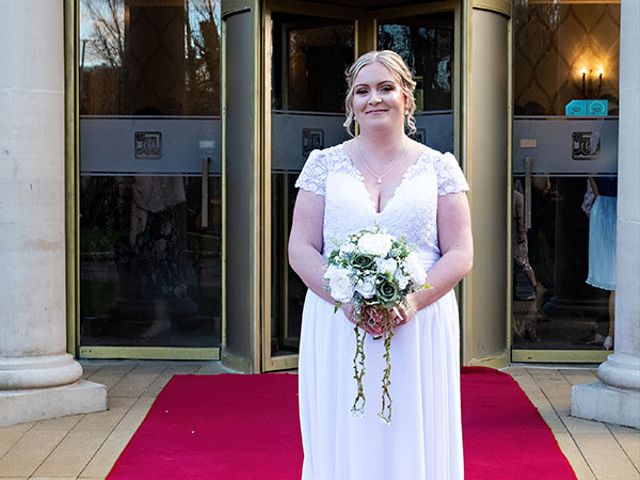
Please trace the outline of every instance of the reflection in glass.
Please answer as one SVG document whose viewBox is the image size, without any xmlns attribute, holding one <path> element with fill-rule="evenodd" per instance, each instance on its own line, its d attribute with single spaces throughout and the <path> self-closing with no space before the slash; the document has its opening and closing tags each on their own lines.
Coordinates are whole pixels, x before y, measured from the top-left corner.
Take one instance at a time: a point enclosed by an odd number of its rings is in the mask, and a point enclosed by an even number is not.
<svg viewBox="0 0 640 480">
<path fill-rule="evenodd" d="M 202 228 L 201 207 L 201 179 L 165 176 L 84 176 L 81 181 L 81 222 L 80 226 L 81 314 L 81 338 L 84 345 L 115 345 L 211 347 L 220 344 L 221 283 L 220 270 L 220 209 L 210 209 L 209 228 Z M 209 177 L 209 190 L 220 195 L 220 177 Z"/>
<path fill-rule="evenodd" d="M 560 2 L 548 0 L 536 2 L 515 2 L 513 20 L 513 40 L 514 50 L 513 67 L 514 89 L 513 93 L 515 115 L 564 115 L 566 104 L 572 99 L 596 98 L 609 100 L 609 115 L 616 115 L 618 107 L 619 39 L 620 29 L 620 4 L 611 2 Z"/>
<path fill-rule="evenodd" d="M 417 84 L 415 92 L 416 110 L 415 118 L 417 131 L 414 137 L 417 141 L 444 152 L 454 152 L 453 125 L 453 97 L 454 27 L 454 16 L 452 12 L 442 13 L 380 21 L 378 25 L 378 35 L 377 46 L 378 50 L 391 49 L 400 54 L 412 73 Z"/>
<path fill-rule="evenodd" d="M 80 176 L 80 279 L 81 345 L 200 347 L 220 346 L 221 338 L 221 251 L 220 102 L 220 3 L 213 0 L 177 0 L 169 2 L 142 2 L 131 0 L 80 0 Z"/>
<path fill-rule="evenodd" d="M 514 10 L 514 87 L 514 155 L 512 244 L 513 262 L 513 347 L 519 349 L 598 350 L 611 348 L 614 322 L 613 301 L 616 286 L 599 284 L 590 280 L 595 267 L 594 260 L 609 257 L 609 267 L 615 258 L 615 228 L 602 236 L 594 234 L 597 221 L 591 214 L 596 197 L 592 184 L 600 185 L 600 205 L 606 196 L 615 205 L 617 174 L 617 135 L 620 5 L 611 3 L 548 2 L 516 2 Z M 565 105 L 573 100 L 607 100 L 607 117 L 565 117 Z M 615 221 L 615 207 L 609 210 L 607 221 Z M 522 148 L 524 140 L 535 143 L 535 148 Z M 529 176 L 524 167 L 525 160 L 529 162 Z"/>
<path fill-rule="evenodd" d="M 608 291 L 591 286 L 586 282 L 589 272 L 590 221 L 585 204 L 588 200 L 588 183 L 586 177 L 554 177 L 540 176 L 533 179 L 531 190 L 531 228 L 524 227 L 523 211 L 519 212 L 524 195 L 522 187 L 525 183 L 525 177 L 514 177 L 513 230 L 512 252 L 513 256 L 513 313 L 514 347 L 519 348 L 579 349 L 600 348 L 609 332 L 611 322 Z M 532 271 L 527 272 L 527 262 Z"/>
<path fill-rule="evenodd" d="M 452 109 L 452 85 L 454 24 L 453 12 L 382 21 L 378 25 L 378 43 L 377 48 L 381 50 L 388 49 L 393 50 L 400 54 L 411 71 L 417 83 L 415 95 L 417 112 Z"/>
<path fill-rule="evenodd" d="M 343 141 L 348 137 L 342 125 L 344 120 L 345 70 L 354 60 L 354 28 L 352 23 L 301 16 L 273 14 L 273 30 L 271 141 L 271 233 L 272 237 L 271 300 L 271 352 L 273 356 L 298 353 L 302 309 L 306 287 L 288 265 L 287 246 L 294 203 L 297 192 L 293 185 L 311 149 L 329 147 Z"/>
<path fill-rule="evenodd" d="M 344 78 L 345 71 L 353 60 L 354 39 L 354 29 L 352 23 L 308 17 L 280 14 L 273 14 L 273 29 L 272 109 L 276 110 L 295 111 L 324 112 L 335 113 L 344 111 L 344 98 L 346 86 Z"/>
<path fill-rule="evenodd" d="M 220 115 L 220 4 L 218 0 L 178 0 L 170 2 L 141 2 L 126 0 L 80 0 L 80 113 L 94 115 L 130 114 L 137 110 L 151 105 L 170 115 Z"/>
</svg>

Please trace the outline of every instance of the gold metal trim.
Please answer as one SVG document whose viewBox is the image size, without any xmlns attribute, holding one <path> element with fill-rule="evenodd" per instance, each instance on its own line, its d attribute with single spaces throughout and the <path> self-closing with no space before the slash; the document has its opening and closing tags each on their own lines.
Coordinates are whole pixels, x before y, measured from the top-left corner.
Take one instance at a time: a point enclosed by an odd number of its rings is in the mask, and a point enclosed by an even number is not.
<svg viewBox="0 0 640 480">
<path fill-rule="evenodd" d="M 491 355 L 486 357 L 476 358 L 472 359 L 468 364 L 470 366 L 484 366 L 494 368 L 502 368 L 507 367 L 510 363 L 510 352 L 507 350 L 499 354 Z"/>
<path fill-rule="evenodd" d="M 525 350 L 513 349 L 511 353 L 511 361 L 525 363 L 603 363 L 613 351 L 595 350 Z"/>
<path fill-rule="evenodd" d="M 506 340 L 507 348 L 512 348 L 512 300 L 513 296 L 512 267 L 512 247 L 511 235 L 513 226 L 512 221 L 512 154 L 513 100 L 513 34 L 512 30 L 513 24 L 511 16 L 507 24 L 507 31 L 508 37 L 507 41 L 508 55 L 507 63 L 508 87 L 507 93 L 508 97 L 507 112 L 508 112 L 507 127 L 507 190 L 506 194 L 507 202 L 507 207 L 505 212 L 507 229 L 506 248 L 507 252 L 506 271 L 506 296 L 505 300 L 506 306 Z"/>
<path fill-rule="evenodd" d="M 79 336 L 79 297 L 78 293 L 79 263 L 79 240 L 78 217 L 79 208 L 78 179 L 78 126 L 77 122 L 78 114 L 78 55 L 77 46 L 79 27 L 77 19 L 78 5 L 78 0 L 65 0 L 63 5 L 64 13 L 64 41 L 65 111 L 64 115 L 65 129 L 65 223 L 65 264 L 66 274 L 65 278 L 66 314 L 66 348 L 69 353 L 76 356 L 78 352 Z"/>
<path fill-rule="evenodd" d="M 291 355 L 276 356 L 270 358 L 270 364 L 271 370 L 285 370 L 294 369 L 298 368 L 298 361 L 299 357 L 296 353 Z"/>
<path fill-rule="evenodd" d="M 176 360 L 220 360 L 220 347 L 202 348 L 184 348 L 162 347 L 118 347 L 96 346 L 83 346 L 79 348 L 81 358 L 90 359 L 131 359 Z"/>
<path fill-rule="evenodd" d="M 462 93 L 463 89 L 462 64 L 463 59 L 462 56 L 463 49 L 462 38 L 462 10 L 457 2 L 454 9 L 454 35 L 453 90 L 452 105 L 453 115 L 454 155 L 459 161 L 462 169 L 466 172 L 466 160 L 462 154 L 462 125 L 463 113 L 462 109 L 463 103 Z M 466 322 L 466 315 L 464 307 L 466 303 L 467 293 L 466 279 L 463 278 L 460 283 L 456 286 L 456 295 L 459 305 L 459 328 L 461 341 L 460 344 L 460 363 L 463 364 L 464 342 L 464 326 Z"/>
<path fill-rule="evenodd" d="M 511 18 L 512 14 L 512 0 L 472 0 L 472 8 L 480 9 L 489 11 L 501 14 Z"/>
<path fill-rule="evenodd" d="M 220 54 L 222 59 L 220 69 L 221 87 L 221 338 L 221 348 L 224 349 L 227 344 L 227 303 L 226 299 L 227 281 L 227 263 L 226 222 L 226 197 L 227 183 L 226 160 L 226 71 L 226 21 L 221 21 L 221 39 Z"/>
<path fill-rule="evenodd" d="M 355 19 L 354 27 L 355 31 L 355 40 L 354 44 L 355 50 L 355 58 L 357 58 L 361 55 L 369 51 L 375 50 L 377 46 L 377 18 L 369 18 L 361 17 Z"/>
<path fill-rule="evenodd" d="M 470 115 L 470 100 L 469 96 L 471 76 L 471 40 L 472 28 L 471 15 L 472 9 L 469 2 L 462 2 L 460 33 L 460 69 L 461 100 L 460 105 L 460 157 L 467 181 L 471 184 L 473 177 L 473 167 L 470 131 L 467 127 L 467 119 Z M 472 308 L 473 300 L 473 281 L 474 272 L 473 270 L 461 281 L 461 300 L 462 306 L 461 311 L 462 323 L 461 327 L 462 345 L 462 355 L 461 365 L 469 365 L 473 349 L 473 330 L 474 320 Z M 470 190 L 467 194 L 469 205 L 473 204 L 474 191 Z"/>
<path fill-rule="evenodd" d="M 456 1 L 446 0 L 441 2 L 428 3 L 417 5 L 410 5 L 399 7 L 387 7 L 380 9 L 372 10 L 365 13 L 366 17 L 374 18 L 380 20 L 384 20 L 396 18 L 404 18 L 418 15 L 451 11 L 453 12 L 459 9 L 460 2 Z"/>
<path fill-rule="evenodd" d="M 461 167 L 466 170 L 465 159 L 460 156 L 462 139 L 461 134 L 462 112 L 461 108 L 462 104 L 462 79 L 461 75 L 462 69 L 462 32 L 461 28 L 462 22 L 461 18 L 462 14 L 460 6 L 456 5 L 454 9 L 454 55 L 453 74 L 455 80 L 453 86 L 453 94 L 452 103 L 454 126 L 454 154 L 461 162 Z"/>
<path fill-rule="evenodd" d="M 355 19 L 362 15 L 364 11 L 363 9 L 334 4 L 330 5 L 296 0 L 264 0 L 264 8 L 270 12 L 278 12 L 330 18 L 345 19 Z"/>
<path fill-rule="evenodd" d="M 251 360 L 245 357 L 241 357 L 233 354 L 226 350 L 222 350 L 220 354 L 220 359 L 222 363 L 225 368 L 239 372 L 245 373 L 253 371 L 253 366 Z"/>
<path fill-rule="evenodd" d="M 260 107 L 262 100 L 262 92 L 260 88 L 254 89 L 254 122 L 253 135 L 254 155 L 257 159 L 254 163 L 254 183 L 259 190 L 254 196 L 253 207 L 255 214 L 255 220 L 252 233 L 253 243 L 252 249 L 255 253 L 255 258 L 252 277 L 253 281 L 252 295 L 253 307 L 253 318 L 254 322 L 252 330 L 253 366 L 253 372 L 261 372 L 261 358 L 260 354 L 261 342 L 261 330 L 263 311 L 261 288 L 261 277 L 263 258 L 261 247 L 261 235 L 263 229 L 261 223 L 261 212 L 263 204 L 263 195 L 261 186 L 263 179 L 263 157 L 261 150 L 263 134 L 263 124 L 264 114 Z M 263 62 L 262 42 L 260 36 L 263 12 L 260 0 L 251 0 L 251 6 L 253 13 L 254 34 L 253 38 L 254 46 L 253 53 L 254 75 L 253 84 L 257 87 L 261 85 L 262 78 Z"/>
<path fill-rule="evenodd" d="M 262 274 L 261 281 L 261 293 L 263 312 L 261 319 L 261 355 L 262 366 L 261 371 L 269 371 L 274 369 L 271 360 L 271 311 L 272 307 L 271 292 L 272 255 L 271 228 L 271 133 L 271 117 L 270 113 L 272 84 L 271 80 L 272 62 L 272 11 L 268 8 L 266 0 L 263 3 L 262 53 L 263 59 L 262 79 L 261 88 L 263 92 L 262 114 L 263 118 L 263 132 L 261 146 L 261 150 L 264 166 L 264 174 L 261 179 L 262 205 L 260 216 L 260 220 L 263 227 L 261 241 Z"/>
</svg>

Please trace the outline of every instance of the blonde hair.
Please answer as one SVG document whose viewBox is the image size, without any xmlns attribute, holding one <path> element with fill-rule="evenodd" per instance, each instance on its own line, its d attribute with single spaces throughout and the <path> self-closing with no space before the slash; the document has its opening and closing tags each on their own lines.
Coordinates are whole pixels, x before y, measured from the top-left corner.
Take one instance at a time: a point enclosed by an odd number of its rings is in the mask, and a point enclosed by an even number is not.
<svg viewBox="0 0 640 480">
<path fill-rule="evenodd" d="M 416 132 L 415 118 L 414 115 L 416 108 L 414 94 L 416 83 L 413 79 L 410 71 L 399 54 L 390 50 L 384 50 L 380 51 L 370 51 L 360 56 L 345 72 L 348 90 L 345 100 L 346 119 L 343 125 L 351 136 L 354 136 L 353 126 L 355 121 L 355 116 L 353 110 L 352 103 L 354 95 L 354 80 L 363 67 L 377 62 L 385 66 L 397 79 L 402 92 L 406 99 L 405 120 L 406 128 L 410 135 Z"/>
</svg>

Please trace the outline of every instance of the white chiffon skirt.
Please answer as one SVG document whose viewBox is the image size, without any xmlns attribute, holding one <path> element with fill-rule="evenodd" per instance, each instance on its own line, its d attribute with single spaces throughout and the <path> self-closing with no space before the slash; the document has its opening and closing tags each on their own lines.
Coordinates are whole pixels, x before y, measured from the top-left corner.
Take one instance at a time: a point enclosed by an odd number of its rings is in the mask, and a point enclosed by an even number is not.
<svg viewBox="0 0 640 480">
<path fill-rule="evenodd" d="M 363 381 L 366 404 L 364 416 L 355 418 L 350 412 L 357 390 L 353 367 L 355 340 L 353 326 L 340 310 L 334 315 L 332 305 L 309 290 L 305 301 L 301 335 L 299 373 L 299 407 L 304 453 L 303 480 L 460 480 L 464 478 L 463 450 L 460 401 L 459 332 L 458 309 L 453 291 L 419 312 L 409 323 L 398 328 L 392 340 L 391 357 L 392 366 L 390 391 L 393 400 L 392 423 L 388 426 L 377 416 L 381 406 L 381 382 L 385 361 L 383 340 L 374 340 L 367 334 L 365 347 L 366 373 Z"/>
</svg>

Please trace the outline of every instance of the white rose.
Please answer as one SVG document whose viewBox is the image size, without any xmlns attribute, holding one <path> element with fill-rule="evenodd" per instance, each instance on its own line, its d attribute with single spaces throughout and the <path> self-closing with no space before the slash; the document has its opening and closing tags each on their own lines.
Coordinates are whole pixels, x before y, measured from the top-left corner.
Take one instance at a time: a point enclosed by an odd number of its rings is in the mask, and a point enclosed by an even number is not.
<svg viewBox="0 0 640 480">
<path fill-rule="evenodd" d="M 379 256 L 385 256 L 391 247 L 393 236 L 386 234 L 378 234 L 366 233 L 358 240 L 358 248 L 362 253 Z"/>
<path fill-rule="evenodd" d="M 355 246 L 352 242 L 348 242 L 346 243 L 340 247 L 340 255 L 345 255 L 343 254 L 351 253 L 355 251 Z"/>
<path fill-rule="evenodd" d="M 426 273 L 424 269 L 417 253 L 413 252 L 406 257 L 405 262 L 405 267 L 407 272 L 415 284 L 421 285 L 425 283 L 426 279 Z"/>
<path fill-rule="evenodd" d="M 343 269 L 335 265 L 331 264 L 330 266 L 329 264 L 324 274 L 324 278 L 328 280 L 330 280 Z"/>
<path fill-rule="evenodd" d="M 398 266 L 397 261 L 392 258 L 388 259 L 378 259 L 377 262 L 378 271 L 382 273 L 394 274 Z"/>
<path fill-rule="evenodd" d="M 365 298 L 368 299 L 372 298 L 374 294 L 376 289 L 375 278 L 372 276 L 368 276 L 363 279 L 358 281 L 356 285 L 355 290 L 359 293 Z"/>
<path fill-rule="evenodd" d="M 328 278 L 326 273 L 324 277 L 329 279 L 329 287 L 331 292 L 331 296 L 338 302 L 345 303 L 351 301 L 353 290 L 353 286 L 350 278 L 349 271 L 345 269 L 336 268 L 332 270 L 328 269 L 327 272 L 331 274 Z"/>
<path fill-rule="evenodd" d="M 395 274 L 395 278 L 398 283 L 398 285 L 401 290 L 405 289 L 409 281 L 409 277 L 406 276 L 402 274 L 402 272 L 398 269 Z"/>
</svg>

